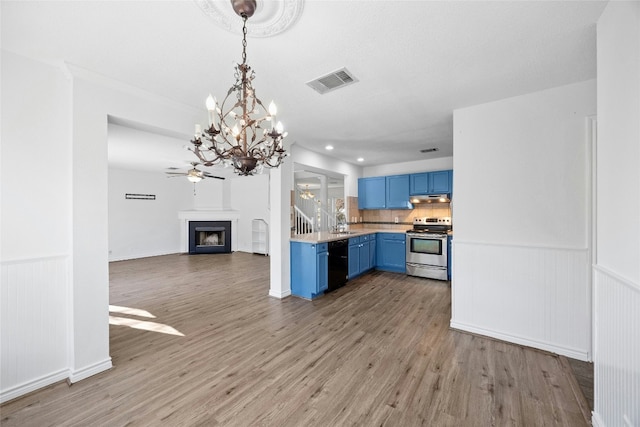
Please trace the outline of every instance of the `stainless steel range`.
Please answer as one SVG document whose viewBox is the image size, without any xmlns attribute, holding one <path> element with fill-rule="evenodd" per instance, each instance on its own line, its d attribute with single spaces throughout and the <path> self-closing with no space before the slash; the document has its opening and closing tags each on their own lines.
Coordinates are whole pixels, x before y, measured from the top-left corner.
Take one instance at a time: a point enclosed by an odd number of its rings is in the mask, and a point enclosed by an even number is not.
<svg viewBox="0 0 640 427">
<path fill-rule="evenodd" d="M 413 219 L 413 229 L 407 231 L 406 248 L 406 272 L 410 275 L 441 280 L 447 280 L 447 266 L 448 262 L 447 249 L 447 240 L 448 232 L 452 229 L 450 217 L 433 218 L 425 217 L 421 217 Z"/>
</svg>

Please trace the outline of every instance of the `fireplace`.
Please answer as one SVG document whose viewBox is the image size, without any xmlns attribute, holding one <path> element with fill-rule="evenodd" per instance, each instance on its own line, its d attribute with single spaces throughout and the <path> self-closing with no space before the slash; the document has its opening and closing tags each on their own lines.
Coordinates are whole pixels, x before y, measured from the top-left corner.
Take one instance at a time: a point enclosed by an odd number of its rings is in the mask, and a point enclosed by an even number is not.
<svg viewBox="0 0 640 427">
<path fill-rule="evenodd" d="M 196 254 L 231 253 L 231 221 L 189 221 L 189 254 Z"/>
</svg>

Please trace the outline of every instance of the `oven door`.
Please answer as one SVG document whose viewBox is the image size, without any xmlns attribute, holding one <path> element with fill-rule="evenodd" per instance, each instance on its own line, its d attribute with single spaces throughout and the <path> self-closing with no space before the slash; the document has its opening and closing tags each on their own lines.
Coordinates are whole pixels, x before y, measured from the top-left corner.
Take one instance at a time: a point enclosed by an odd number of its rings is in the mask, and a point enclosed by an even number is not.
<svg viewBox="0 0 640 427">
<path fill-rule="evenodd" d="M 439 235 L 417 234 L 407 233 L 406 246 L 406 263 L 428 265 L 443 267 L 447 267 L 447 235 Z"/>
</svg>

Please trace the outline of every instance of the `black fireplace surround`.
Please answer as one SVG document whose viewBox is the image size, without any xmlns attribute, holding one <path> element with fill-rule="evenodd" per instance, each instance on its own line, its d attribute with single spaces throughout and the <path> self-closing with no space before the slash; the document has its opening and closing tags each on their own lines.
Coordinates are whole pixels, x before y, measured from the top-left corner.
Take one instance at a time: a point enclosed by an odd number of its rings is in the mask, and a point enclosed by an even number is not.
<svg viewBox="0 0 640 427">
<path fill-rule="evenodd" d="M 227 253 L 231 253 L 231 221 L 189 221 L 189 254 L 204 254 Z"/>
</svg>

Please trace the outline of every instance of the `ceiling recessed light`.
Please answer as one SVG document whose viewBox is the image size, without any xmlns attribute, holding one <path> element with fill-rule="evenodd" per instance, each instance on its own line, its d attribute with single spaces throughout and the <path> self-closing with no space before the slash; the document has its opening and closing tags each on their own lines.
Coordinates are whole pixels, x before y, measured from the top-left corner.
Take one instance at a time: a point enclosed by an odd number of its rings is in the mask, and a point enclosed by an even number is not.
<svg viewBox="0 0 640 427">
<path fill-rule="evenodd" d="M 358 162 L 363 162 L 364 160 L 364 158 L 360 157 L 358 158 L 357 159 Z"/>
<path fill-rule="evenodd" d="M 328 150 L 332 150 L 335 148 L 331 145 L 328 145 L 324 147 L 326 148 L 324 149 Z"/>
</svg>

